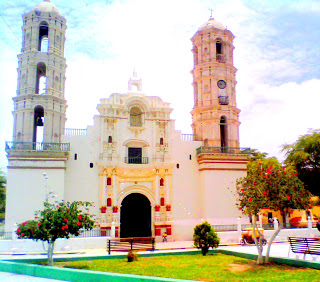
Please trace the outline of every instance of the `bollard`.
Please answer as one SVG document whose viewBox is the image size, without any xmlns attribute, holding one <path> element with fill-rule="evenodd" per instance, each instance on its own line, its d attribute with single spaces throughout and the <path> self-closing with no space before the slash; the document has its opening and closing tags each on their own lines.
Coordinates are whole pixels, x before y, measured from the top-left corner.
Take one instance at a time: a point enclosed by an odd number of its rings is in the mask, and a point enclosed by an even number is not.
<svg viewBox="0 0 320 282">
<path fill-rule="evenodd" d="M 308 230 L 311 231 L 312 229 L 312 221 L 310 216 L 309 215 L 307 220 L 308 224 Z"/>
<path fill-rule="evenodd" d="M 275 230 L 277 230 L 279 226 L 278 220 L 277 217 L 274 217 L 273 221 L 274 229 Z"/>
</svg>

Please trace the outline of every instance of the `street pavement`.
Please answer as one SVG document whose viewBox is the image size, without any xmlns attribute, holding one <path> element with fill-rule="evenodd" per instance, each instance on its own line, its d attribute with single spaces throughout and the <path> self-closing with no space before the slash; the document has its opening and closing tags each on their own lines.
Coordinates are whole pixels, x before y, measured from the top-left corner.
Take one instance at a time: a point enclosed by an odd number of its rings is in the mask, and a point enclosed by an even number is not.
<svg viewBox="0 0 320 282">
<path fill-rule="evenodd" d="M 183 251 L 194 250 L 192 241 L 179 241 L 175 242 L 169 242 L 161 243 L 163 242 L 156 243 L 156 252 L 178 252 Z M 59 280 L 48 279 L 10 273 L 0 272 L 0 281 L 17 282 L 31 281 L 38 282 L 45 282 L 43 281 L 52 282 Z M 104 249 L 89 249 L 85 250 L 81 250 L 69 254 L 67 253 L 59 253 L 54 255 L 54 258 L 63 257 L 65 258 L 70 257 L 97 256 L 106 256 L 108 252 Z M 275 257 L 281 257 L 288 258 L 289 247 L 289 243 L 274 243 L 271 248 L 270 252 L 270 256 Z M 219 246 L 219 249 L 231 250 L 246 253 L 257 254 L 256 246 L 252 245 L 241 246 L 239 245 L 231 245 L 227 246 Z M 6 260 L 22 258 L 46 258 L 46 254 L 26 254 L 22 255 L 14 254 L 4 254 L 6 255 L 0 253 L 0 260 Z M 297 259 L 296 255 L 291 252 L 289 254 L 289 258 Z M 112 252 L 111 255 L 123 255 L 123 252 Z M 312 257 L 308 254 L 305 259 L 312 261 Z M 265 245 L 263 252 L 264 255 L 267 249 Z M 320 258 L 317 258 L 316 262 L 320 262 Z M 303 259 L 302 254 L 298 259 Z M 140 252 L 143 253 L 151 253 L 149 252 Z"/>
</svg>

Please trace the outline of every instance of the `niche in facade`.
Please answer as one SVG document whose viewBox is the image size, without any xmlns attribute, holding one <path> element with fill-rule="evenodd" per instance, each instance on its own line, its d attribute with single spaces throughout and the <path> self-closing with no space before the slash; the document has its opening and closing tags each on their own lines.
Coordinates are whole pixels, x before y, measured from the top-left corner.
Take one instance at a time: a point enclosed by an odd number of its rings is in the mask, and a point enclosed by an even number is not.
<svg viewBox="0 0 320 282">
<path fill-rule="evenodd" d="M 142 112 L 140 108 L 136 106 L 135 106 L 130 109 L 130 126 L 139 127 L 143 126 L 142 125 Z"/>
<path fill-rule="evenodd" d="M 47 80 L 46 73 L 46 65 L 42 62 L 41 62 L 37 64 L 36 82 L 36 86 L 35 93 L 38 94 L 45 94 L 46 92 L 46 84 Z"/>
</svg>

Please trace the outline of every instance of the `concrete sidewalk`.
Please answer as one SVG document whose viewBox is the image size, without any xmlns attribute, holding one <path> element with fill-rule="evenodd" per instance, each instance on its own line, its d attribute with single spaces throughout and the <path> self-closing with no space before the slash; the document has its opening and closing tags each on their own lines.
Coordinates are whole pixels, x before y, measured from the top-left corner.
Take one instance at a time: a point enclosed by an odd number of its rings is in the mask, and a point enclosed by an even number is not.
<svg viewBox="0 0 320 282">
<path fill-rule="evenodd" d="M 160 242 L 156 243 L 156 249 L 155 253 L 179 252 L 196 250 L 194 249 L 192 241 L 179 241 L 175 242 L 166 242 L 164 243 Z M 108 254 L 105 249 L 88 249 L 86 250 L 79 250 L 78 252 L 66 253 L 55 253 L 54 258 L 65 258 L 91 256 L 107 256 Z M 26 281 L 58 281 L 49 279 L 32 277 L 24 275 L 13 274 L 11 273 L 0 272 L 0 281 L 19 281 L 17 282 Z M 289 247 L 289 243 L 274 243 L 271 248 L 270 255 L 273 257 L 288 258 Z M 244 246 L 238 245 L 231 246 L 221 246 L 217 249 L 222 249 L 235 251 L 244 253 L 257 254 L 257 251 L 255 245 L 248 245 Z M 37 254 L 17 255 L 10 254 L 4 255 L 0 255 L 0 260 L 5 260 L 25 258 L 46 258 L 46 254 L 41 254 Z M 122 255 L 126 254 L 126 252 L 112 252 L 111 255 Z M 297 259 L 296 255 L 291 252 L 289 254 L 289 258 Z M 312 257 L 309 255 L 307 255 L 305 260 L 312 261 Z M 264 246 L 263 254 L 265 254 L 267 248 L 268 247 Z M 150 251 L 145 252 L 140 253 L 150 253 Z M 300 259 L 303 259 L 303 256 L 300 256 Z M 317 258 L 317 262 L 319 262 L 319 258 Z"/>
</svg>

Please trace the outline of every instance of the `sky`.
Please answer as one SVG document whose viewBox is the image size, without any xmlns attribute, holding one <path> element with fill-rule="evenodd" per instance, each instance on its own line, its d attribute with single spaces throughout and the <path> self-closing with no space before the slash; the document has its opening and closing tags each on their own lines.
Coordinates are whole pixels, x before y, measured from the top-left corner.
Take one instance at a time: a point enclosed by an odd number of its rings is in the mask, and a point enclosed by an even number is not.
<svg viewBox="0 0 320 282">
<path fill-rule="evenodd" d="M 280 151 L 283 144 L 290 144 L 312 129 L 320 129 L 320 0 L 226 0 L 222 1 L 198 0 L 50 0 L 67 20 L 65 55 L 67 65 L 65 97 L 68 103 L 66 128 L 85 128 L 93 123 L 93 116 L 98 114 L 96 107 L 101 98 L 109 97 L 112 93 L 125 93 L 134 68 L 142 79 L 142 90 L 147 95 L 161 97 L 165 102 L 169 102 L 174 110 L 171 117 L 176 120 L 176 129 L 186 133 L 191 133 L 191 111 L 193 107 L 193 93 L 191 72 L 193 65 L 192 44 L 190 40 L 199 27 L 208 20 L 213 8 L 213 17 L 227 27 L 235 36 L 234 64 L 237 69 L 237 106 L 240 110 L 240 146 L 253 148 L 283 160 L 284 156 Z M 16 92 L 17 80 L 17 56 L 21 50 L 21 38 L 22 14 L 29 11 L 42 0 L 0 0 L 0 160 L 0 169 L 6 170 L 7 162 L 5 150 L 5 141 L 12 141 L 13 117 L 13 98 Z"/>
</svg>

